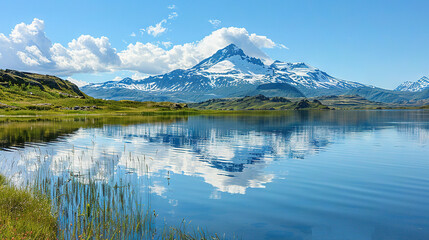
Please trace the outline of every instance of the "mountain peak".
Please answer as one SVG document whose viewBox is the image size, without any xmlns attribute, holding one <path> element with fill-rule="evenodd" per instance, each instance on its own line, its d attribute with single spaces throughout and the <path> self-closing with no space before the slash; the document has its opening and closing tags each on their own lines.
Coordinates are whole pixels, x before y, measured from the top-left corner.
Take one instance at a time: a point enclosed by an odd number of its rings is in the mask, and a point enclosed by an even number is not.
<svg viewBox="0 0 429 240">
<path fill-rule="evenodd" d="M 232 56 L 236 55 L 245 56 L 245 55 L 242 49 L 241 49 L 234 44 L 231 44 L 220 50 L 218 50 L 216 54 L 219 52 L 226 56 Z"/>
<path fill-rule="evenodd" d="M 119 82 L 119 83 L 128 84 L 133 83 L 134 80 L 129 77 L 126 77 L 120 81 Z"/>
<path fill-rule="evenodd" d="M 223 59 L 234 56 L 238 55 L 239 56 L 246 56 L 246 55 L 243 50 L 232 43 L 232 44 L 229 45 L 223 48 L 218 50 L 211 58 L 218 58 L 223 60 Z"/>
<path fill-rule="evenodd" d="M 219 50 L 214 54 L 210 57 L 205 59 L 198 64 L 193 67 L 195 69 L 208 68 L 212 66 L 229 58 L 236 57 L 236 56 L 253 64 L 264 66 L 263 62 L 259 59 L 247 56 L 242 49 L 238 47 L 234 44 L 230 44 L 224 48 Z"/>
<path fill-rule="evenodd" d="M 398 91 L 403 91 L 418 92 L 426 89 L 429 88 L 429 78 L 425 76 L 424 76 L 415 82 L 407 81 L 398 86 L 395 90 Z"/>
<path fill-rule="evenodd" d="M 425 76 L 424 76 L 417 81 L 419 82 L 424 82 L 422 81 L 426 82 L 429 82 L 429 78 Z"/>
</svg>

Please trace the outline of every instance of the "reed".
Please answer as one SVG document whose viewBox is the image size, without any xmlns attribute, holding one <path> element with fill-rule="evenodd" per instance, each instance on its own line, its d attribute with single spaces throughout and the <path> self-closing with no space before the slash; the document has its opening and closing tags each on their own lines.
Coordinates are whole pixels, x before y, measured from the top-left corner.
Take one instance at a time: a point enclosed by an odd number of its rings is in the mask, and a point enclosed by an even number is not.
<svg viewBox="0 0 429 240">
<path fill-rule="evenodd" d="M 28 194 L 22 198 L 30 199 L 32 197 L 44 203 L 39 210 L 54 220 L 49 229 L 52 234 L 42 239 L 54 238 L 67 240 L 72 239 L 223 239 L 217 235 L 209 234 L 201 228 L 194 228 L 184 220 L 176 226 L 171 226 L 156 224 L 158 215 L 156 211 L 151 208 L 150 173 L 144 156 L 136 156 L 126 150 L 125 146 L 123 156 L 127 156 L 125 171 L 137 171 L 144 174 L 138 178 L 137 182 L 126 180 L 127 174 L 119 176 L 111 172 L 118 160 L 118 155 L 112 154 L 106 154 L 104 158 L 97 158 L 93 156 L 94 152 L 90 147 L 82 151 L 72 150 L 60 159 L 53 160 L 49 153 L 34 149 L 37 154 L 36 160 L 20 159 L 29 164 L 28 169 L 34 169 L 27 176 L 23 189 L 13 188 L 12 190 Z M 97 173 L 92 168 L 84 168 L 88 165 L 97 166 Z M 100 168 L 105 172 L 106 176 L 100 176 Z M 6 182 L 4 178 L 0 177 L 0 182 Z M 0 239 L 4 238 L 0 231 Z M 25 158 L 23 154 L 20 158 Z M 74 165 L 73 169 L 70 164 Z"/>
</svg>

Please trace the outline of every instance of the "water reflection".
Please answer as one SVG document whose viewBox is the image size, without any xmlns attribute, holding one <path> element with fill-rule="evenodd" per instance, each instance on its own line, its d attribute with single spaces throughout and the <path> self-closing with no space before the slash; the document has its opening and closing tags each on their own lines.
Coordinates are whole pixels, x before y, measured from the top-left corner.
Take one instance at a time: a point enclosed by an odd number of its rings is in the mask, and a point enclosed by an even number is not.
<svg viewBox="0 0 429 240">
<path fill-rule="evenodd" d="M 296 111 L 262 115 L 245 115 L 158 117 L 76 118 L 51 121 L 33 120 L 26 123 L 9 120 L 0 124 L 2 147 L 9 151 L 0 152 L 0 172 L 5 173 L 18 181 L 31 178 L 32 171 L 42 166 L 54 175 L 69 174 L 79 176 L 82 182 L 89 175 L 104 182 L 121 181 L 139 186 L 148 177 L 154 206 L 167 220 L 186 218 L 212 228 L 217 232 L 244 232 L 243 238 L 264 239 L 277 239 L 286 236 L 290 239 L 408 239 L 422 239 L 429 234 L 429 209 L 426 205 L 429 187 L 427 154 L 429 141 L 429 111 Z"/>
<path fill-rule="evenodd" d="M 62 120 L 57 119 L 53 121 L 32 120 L 27 122 L 5 121 L 0 128 L 3 148 L 10 149 L 27 144 L 31 146 L 40 143 L 56 144 L 48 149 L 52 152 L 42 153 L 30 148 L 2 163 L 11 165 L 11 159 L 18 159 L 18 167 L 10 171 L 25 173 L 25 169 L 32 169 L 31 164 L 36 165 L 42 154 L 52 170 L 58 174 L 65 170 L 77 173 L 88 173 L 101 179 L 109 179 L 113 177 L 117 166 L 121 166 L 141 176 L 145 174 L 147 167 L 152 175 L 157 176 L 166 172 L 201 177 L 217 191 L 238 194 L 245 194 L 247 188 L 263 188 L 276 177 L 284 178 L 287 172 L 276 172 L 265 170 L 272 162 L 287 159 L 303 159 L 307 156 L 316 154 L 331 144 L 357 132 L 374 131 L 386 128 L 396 128 L 399 133 L 418 139 L 422 145 L 427 142 L 429 129 L 427 122 L 429 116 L 426 111 L 413 114 L 402 111 L 332 111 L 328 112 L 318 111 L 301 111 L 269 115 L 248 115 L 173 117 L 95 118 L 77 118 Z M 157 186 L 155 192 L 162 193 L 165 187 Z"/>
</svg>

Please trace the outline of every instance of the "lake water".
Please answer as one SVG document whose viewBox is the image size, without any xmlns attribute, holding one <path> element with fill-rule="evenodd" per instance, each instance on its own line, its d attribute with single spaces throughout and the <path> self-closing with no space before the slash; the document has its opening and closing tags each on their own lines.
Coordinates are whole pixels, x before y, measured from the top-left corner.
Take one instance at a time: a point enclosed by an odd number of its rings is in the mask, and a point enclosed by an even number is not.
<svg viewBox="0 0 429 240">
<path fill-rule="evenodd" d="M 124 184 L 143 185 L 135 194 L 150 198 L 152 208 L 156 210 L 163 222 L 174 224 L 179 222 L 184 218 L 196 226 L 203 226 L 209 231 L 247 239 L 378 239 L 429 239 L 429 111 L 291 111 L 282 114 L 162 117 L 70 118 L 65 120 L 16 122 L 4 119 L 0 126 L 1 143 L 0 162 L 0 173 L 10 176 L 17 185 L 31 179 L 36 165 L 43 165 L 52 175 L 89 173 L 101 181 L 108 183 L 118 179 Z"/>
</svg>

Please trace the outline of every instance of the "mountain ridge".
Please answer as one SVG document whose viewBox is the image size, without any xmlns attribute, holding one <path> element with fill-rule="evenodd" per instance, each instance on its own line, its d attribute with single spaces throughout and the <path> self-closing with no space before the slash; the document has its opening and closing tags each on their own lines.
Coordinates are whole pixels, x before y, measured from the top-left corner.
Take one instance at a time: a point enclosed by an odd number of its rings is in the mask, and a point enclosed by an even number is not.
<svg viewBox="0 0 429 240">
<path fill-rule="evenodd" d="M 410 81 L 407 81 L 401 84 L 396 88 L 395 87 L 395 91 L 402 91 L 415 92 L 419 92 L 429 88 L 429 78 L 425 76 L 423 76 L 418 80 L 414 82 Z"/>
<path fill-rule="evenodd" d="M 278 83 L 287 84 L 296 89 L 304 96 L 315 96 L 327 93 L 342 93 L 352 89 L 366 86 L 360 83 L 347 81 L 335 78 L 324 72 L 305 63 L 285 63 L 276 61 L 270 65 L 266 65 L 259 59 L 246 55 L 243 50 L 231 44 L 188 69 L 177 69 L 168 73 L 137 80 L 128 79 L 117 82 L 111 81 L 99 84 L 92 84 L 82 87 L 82 90 L 91 96 L 110 99 L 126 99 L 143 101 L 152 100 L 165 100 L 177 102 L 198 102 L 214 98 L 243 97 L 257 90 L 259 85 Z M 292 90 L 293 94 L 299 94 Z"/>
<path fill-rule="evenodd" d="M 223 110 L 221 111 L 230 110 L 240 111 L 243 110 L 259 110 L 263 111 L 268 110 L 308 110 L 312 109 L 325 110 L 329 110 L 329 107 L 325 106 L 319 101 L 315 99 L 311 101 L 307 99 L 303 99 L 293 100 L 287 98 L 281 97 L 267 97 L 261 94 L 254 96 L 248 96 L 240 98 L 233 98 L 211 99 L 203 102 L 195 103 L 188 104 L 189 107 L 199 110 Z"/>
<path fill-rule="evenodd" d="M 0 69 L 0 86 L 2 86 L 2 91 L 6 93 L 11 91 L 5 91 L 14 86 L 20 88 L 33 89 L 30 95 L 35 95 L 37 91 L 41 94 L 46 94 L 54 98 L 64 97 L 85 98 L 89 97 L 81 91 L 78 86 L 67 80 L 64 80 L 55 76 L 38 74 L 34 73 L 24 72 L 9 69 L 3 70 Z"/>
</svg>

